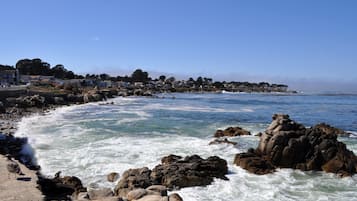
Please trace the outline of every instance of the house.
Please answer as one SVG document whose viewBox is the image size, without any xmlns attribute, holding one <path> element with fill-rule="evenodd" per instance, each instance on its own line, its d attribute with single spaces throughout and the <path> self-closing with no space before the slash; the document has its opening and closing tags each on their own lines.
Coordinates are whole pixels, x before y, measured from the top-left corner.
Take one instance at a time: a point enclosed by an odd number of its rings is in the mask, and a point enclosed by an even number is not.
<svg viewBox="0 0 357 201">
<path fill-rule="evenodd" d="M 12 69 L 14 70 L 0 70 L 0 85 L 2 86 L 17 85 L 19 80 L 19 74 L 17 69 Z"/>
<path fill-rule="evenodd" d="M 103 80 L 105 81 L 99 81 L 97 85 L 98 87 L 103 88 L 111 88 L 112 86 L 112 81 L 108 80 Z"/>
<path fill-rule="evenodd" d="M 20 82 L 27 84 L 28 83 L 32 84 L 37 83 L 51 83 L 55 81 L 55 77 L 53 76 L 34 75 L 21 75 L 20 78 Z"/>
</svg>

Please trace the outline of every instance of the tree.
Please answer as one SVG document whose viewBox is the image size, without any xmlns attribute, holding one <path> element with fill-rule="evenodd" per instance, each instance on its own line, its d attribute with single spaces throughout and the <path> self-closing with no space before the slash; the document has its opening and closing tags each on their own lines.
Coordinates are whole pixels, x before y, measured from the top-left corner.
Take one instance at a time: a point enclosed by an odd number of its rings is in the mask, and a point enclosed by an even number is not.
<svg viewBox="0 0 357 201">
<path fill-rule="evenodd" d="M 222 89 L 224 87 L 223 83 L 217 81 L 213 83 L 213 86 L 217 88 L 218 89 Z"/>
<path fill-rule="evenodd" d="M 166 80 L 168 83 L 172 83 L 175 82 L 176 78 L 175 80 L 175 77 L 170 77 Z"/>
<path fill-rule="evenodd" d="M 64 79 L 65 78 L 68 71 L 62 64 L 59 64 L 57 65 L 51 69 L 53 76 L 60 79 Z"/>
<path fill-rule="evenodd" d="M 109 80 L 110 78 L 111 77 L 107 74 L 100 74 L 100 76 L 99 76 L 101 80 Z"/>
<path fill-rule="evenodd" d="M 200 86 L 203 84 L 203 78 L 201 76 L 197 78 L 196 83 L 199 87 Z"/>
<path fill-rule="evenodd" d="M 31 60 L 29 59 L 25 59 L 19 60 L 16 64 L 16 68 L 19 70 L 20 74 L 29 75 L 52 75 L 51 69 L 50 68 L 50 64 L 41 61 L 43 60 L 36 58 Z"/>
<path fill-rule="evenodd" d="M 75 75 L 72 71 L 68 71 L 65 76 L 65 79 L 74 79 L 75 77 Z"/>
<path fill-rule="evenodd" d="M 160 77 L 159 75 L 159 81 L 160 79 L 163 83 L 166 79 L 166 76 L 165 75 L 161 75 Z"/>
<path fill-rule="evenodd" d="M 0 65 L 0 70 L 14 70 L 16 69 L 12 66 L 6 65 Z"/>
<path fill-rule="evenodd" d="M 148 78 L 148 73 L 141 70 L 142 69 L 138 69 L 134 71 L 131 76 L 132 82 L 146 82 L 150 80 L 149 76 Z"/>
</svg>

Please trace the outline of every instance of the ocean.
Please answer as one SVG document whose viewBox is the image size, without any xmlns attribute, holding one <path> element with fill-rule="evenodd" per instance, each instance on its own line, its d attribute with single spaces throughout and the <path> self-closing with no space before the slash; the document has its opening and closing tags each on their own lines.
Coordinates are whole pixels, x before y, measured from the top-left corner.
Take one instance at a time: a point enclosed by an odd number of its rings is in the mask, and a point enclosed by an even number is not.
<svg viewBox="0 0 357 201">
<path fill-rule="evenodd" d="M 59 108 L 44 115 L 35 115 L 25 118 L 19 123 L 16 135 L 29 137 L 30 146 L 26 151 L 32 152 L 45 175 L 52 175 L 61 170 L 63 175 L 74 175 L 79 177 L 85 185 L 105 187 L 114 187 L 115 184 L 106 181 L 106 175 L 111 172 L 117 172 L 121 174 L 129 168 L 154 167 L 159 164 L 162 157 L 170 154 L 174 154 L 183 156 L 197 154 L 203 157 L 216 155 L 227 160 L 229 167 L 228 181 L 217 179 L 209 186 L 186 188 L 177 191 L 185 201 L 204 201 L 285 200 L 344 200 L 348 201 L 357 200 L 357 176 L 341 178 L 335 175 L 321 172 L 305 172 L 289 169 L 279 169 L 276 173 L 260 176 L 252 174 L 234 165 L 233 161 L 235 154 L 246 151 L 250 147 L 256 148 L 259 138 L 254 135 L 265 130 L 270 123 L 273 113 L 282 113 L 289 114 L 292 119 L 307 126 L 323 122 L 353 133 L 351 137 L 340 137 L 339 140 L 347 144 L 348 148 L 357 154 L 357 95 L 281 94 L 258 94 L 224 93 L 222 94 L 159 94 L 159 98 L 131 97 L 120 97 L 107 101 L 115 104 L 92 103 Z M 226 144 L 208 145 L 217 129 L 223 129 L 229 126 L 240 126 L 252 132 L 252 136 L 235 137 L 230 140 L 239 143 L 234 146 Z"/>
</svg>

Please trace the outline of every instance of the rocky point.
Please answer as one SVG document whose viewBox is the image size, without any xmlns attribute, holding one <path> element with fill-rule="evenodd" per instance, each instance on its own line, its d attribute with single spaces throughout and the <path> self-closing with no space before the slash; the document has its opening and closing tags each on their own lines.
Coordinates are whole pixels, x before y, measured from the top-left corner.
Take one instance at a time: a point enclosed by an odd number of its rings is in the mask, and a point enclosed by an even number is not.
<svg viewBox="0 0 357 201">
<path fill-rule="evenodd" d="M 353 152 L 347 149 L 345 144 L 337 140 L 338 134 L 345 133 L 333 127 L 319 124 L 310 128 L 308 128 L 290 119 L 288 115 L 280 114 L 274 114 L 272 122 L 265 132 L 261 134 L 259 145 L 256 149 L 249 149 L 247 153 L 241 153 L 236 155 L 234 163 L 252 173 L 259 174 L 265 174 L 273 172 L 277 168 L 288 168 L 299 169 L 305 171 L 313 170 L 318 171 L 322 171 L 338 174 L 342 176 L 349 176 L 355 174 L 357 169 L 357 157 Z"/>
</svg>

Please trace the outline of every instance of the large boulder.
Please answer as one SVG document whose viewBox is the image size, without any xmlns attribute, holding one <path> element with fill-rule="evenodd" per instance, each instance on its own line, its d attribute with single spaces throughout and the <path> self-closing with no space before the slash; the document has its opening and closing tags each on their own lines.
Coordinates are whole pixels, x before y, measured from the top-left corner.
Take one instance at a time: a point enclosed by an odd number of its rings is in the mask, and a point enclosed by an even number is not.
<svg viewBox="0 0 357 201">
<path fill-rule="evenodd" d="M 58 172 L 54 178 L 47 178 L 43 176 L 39 175 L 37 183 L 39 184 L 39 188 L 46 198 L 46 200 L 68 200 L 70 196 L 74 196 L 77 197 L 77 195 L 81 192 L 85 192 L 86 190 L 83 186 L 81 181 L 78 177 L 70 176 L 60 177 L 60 172 Z"/>
<path fill-rule="evenodd" d="M 259 144 L 256 149 L 250 149 L 248 153 L 237 154 L 234 163 L 239 166 L 253 173 L 260 174 L 270 173 L 276 168 L 291 168 L 305 170 L 321 170 L 346 176 L 355 174 L 357 166 L 357 158 L 354 153 L 348 150 L 342 142 L 337 141 L 337 133 L 333 133 L 332 129 L 327 130 L 318 125 L 311 128 L 306 128 L 302 125 L 290 119 L 288 115 L 275 114 L 272 122 L 265 132 L 261 135 Z"/>
<path fill-rule="evenodd" d="M 194 155 L 183 158 L 175 155 L 170 155 L 162 158 L 162 163 L 151 170 L 147 168 L 131 169 L 124 172 L 121 178 L 116 186 L 114 191 L 116 195 L 124 197 L 132 190 L 140 188 L 155 192 L 160 192 L 160 195 L 164 195 L 168 192 L 161 186 L 164 186 L 170 189 L 177 189 L 185 187 L 200 186 L 205 186 L 211 184 L 215 178 L 218 178 L 227 180 L 227 177 L 225 176 L 228 172 L 227 161 L 216 156 L 212 156 L 206 159 L 202 159 L 200 156 Z"/>
<path fill-rule="evenodd" d="M 151 179 L 150 177 L 151 171 L 149 168 L 145 167 L 144 168 L 132 169 L 127 170 L 124 172 L 114 190 L 115 194 L 124 197 L 126 196 L 128 192 L 137 188 L 146 188 L 152 185 Z"/>
<path fill-rule="evenodd" d="M 186 187 L 199 186 L 204 186 L 208 185 L 212 182 L 214 178 L 227 179 L 225 176 L 228 172 L 227 163 L 225 160 L 215 156 L 210 157 L 206 159 L 203 159 L 197 155 L 189 156 L 183 159 L 178 159 L 179 157 L 176 157 L 178 160 L 171 160 L 159 165 L 154 168 L 151 173 L 151 177 L 153 184 L 160 184 L 166 186 L 171 189 Z"/>
<path fill-rule="evenodd" d="M 218 138 L 219 137 L 232 137 L 244 135 L 250 135 L 252 134 L 248 131 L 240 127 L 229 127 L 224 130 L 217 130 L 215 134 L 214 133 L 214 137 Z"/>
<path fill-rule="evenodd" d="M 92 90 L 87 92 L 83 94 L 83 102 L 85 103 L 92 102 L 96 102 L 105 100 L 106 98 L 102 92 L 96 89 L 94 89 Z"/>
</svg>

